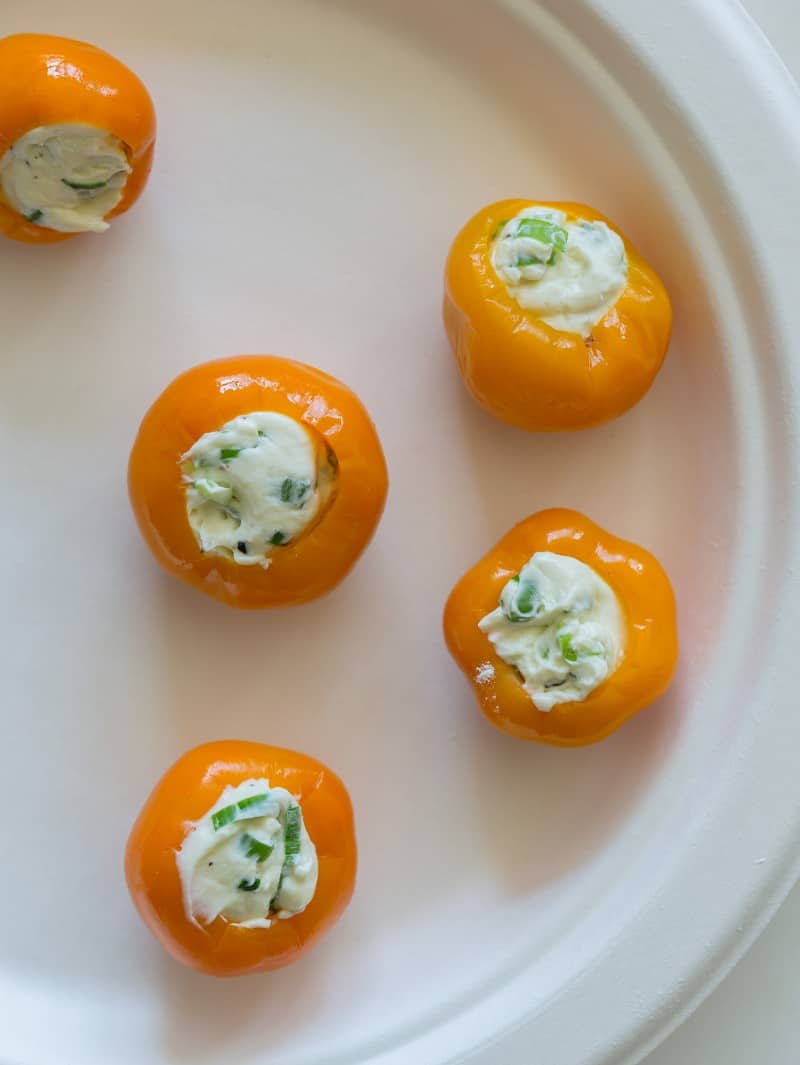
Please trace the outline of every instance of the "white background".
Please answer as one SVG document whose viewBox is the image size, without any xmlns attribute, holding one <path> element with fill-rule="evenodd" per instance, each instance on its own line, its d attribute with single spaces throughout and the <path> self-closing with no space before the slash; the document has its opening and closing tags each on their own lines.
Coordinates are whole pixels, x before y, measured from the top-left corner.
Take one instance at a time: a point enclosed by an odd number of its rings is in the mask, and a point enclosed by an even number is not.
<svg viewBox="0 0 800 1065">
<path fill-rule="evenodd" d="M 718 989 L 676 1033 L 646 1059 L 646 1065 L 796 1065 L 800 1060 L 800 980 L 797 975 L 800 962 L 800 889 L 798 885 L 761 938 Z M 757 21 L 796 78 L 800 82 L 800 6 L 796 0 L 746 0 L 745 7 Z"/>
<path fill-rule="evenodd" d="M 333 1030 L 346 1009 L 358 1010 L 357 1026 L 383 1023 L 369 1003 L 390 1000 L 393 1009 L 418 1017 L 439 992 L 440 974 L 455 975 L 468 986 L 477 899 L 486 900 L 484 885 L 469 867 L 470 876 L 452 877 L 459 862 L 469 861 L 473 830 L 470 818 L 451 818 L 459 828 L 444 839 L 432 833 L 412 835 L 417 864 L 429 874 L 424 882 L 429 902 L 434 891 L 453 909 L 445 922 L 449 950 L 440 949 L 438 937 L 427 932 L 443 922 L 438 904 L 420 908 L 406 887 L 408 846 L 385 847 L 387 832 L 396 842 L 409 829 L 406 807 L 397 805 L 386 765 L 415 765 L 415 788 L 437 794 L 441 811 L 475 809 L 475 823 L 485 824 L 485 806 L 477 802 L 473 784 L 477 768 L 489 794 L 502 785 L 506 794 L 511 779 L 517 804 L 543 808 L 552 787 L 559 786 L 559 817 L 542 819 L 541 847 L 531 848 L 525 820 L 497 826 L 494 818 L 488 836 L 504 859 L 500 877 L 493 865 L 485 871 L 487 889 L 503 897 L 491 920 L 501 924 L 490 936 L 484 926 L 482 961 L 485 965 L 490 949 L 504 950 L 521 937 L 517 908 L 526 906 L 528 884 L 540 885 L 539 895 L 556 899 L 529 918 L 544 936 L 557 937 L 553 907 L 571 924 L 576 900 L 595 895 L 584 890 L 583 877 L 593 875 L 593 861 L 602 862 L 602 883 L 620 882 L 622 895 L 629 894 L 629 882 L 619 875 L 619 853 L 627 848 L 648 874 L 650 866 L 643 860 L 642 829 L 651 822 L 647 810 L 668 811 L 684 827 L 685 819 L 659 797 L 658 785 L 669 795 L 669 775 L 655 779 L 648 770 L 667 741 L 665 728 L 681 735 L 687 776 L 708 788 L 707 753 L 716 742 L 715 718 L 654 712 L 597 750 L 577 752 L 566 771 L 547 751 L 536 751 L 538 773 L 508 773 L 510 760 L 524 763 L 532 754 L 489 734 L 477 714 L 451 721 L 440 714 L 428 729 L 409 729 L 389 712 L 363 714 L 359 700 L 348 699 L 349 671 L 341 671 L 335 642 L 324 638 L 345 619 L 350 645 L 359 646 L 367 639 L 372 614 L 350 606 L 361 589 L 382 581 L 384 600 L 418 604 L 413 587 L 394 563 L 408 544 L 399 524 L 388 521 L 378 542 L 338 599 L 321 604 L 308 621 L 265 618 L 257 628 L 246 617 L 227 617 L 225 625 L 214 629 L 214 649 L 223 653 L 237 678 L 236 732 L 303 748 L 307 735 L 314 734 L 314 752 L 341 751 L 334 761 L 368 816 L 363 819 L 362 853 L 381 855 L 380 862 L 362 864 L 361 915 L 342 923 L 330 951 L 321 946 L 311 969 L 297 967 L 281 979 L 282 996 L 242 996 L 232 983 L 210 989 L 186 972 L 176 972 L 143 934 L 122 893 L 109 893 L 107 885 L 119 877 L 120 854 L 96 846 L 97 838 L 117 839 L 120 816 L 132 817 L 148 785 L 155 760 L 167 762 L 192 742 L 219 736 L 221 705 L 227 705 L 230 685 L 211 654 L 199 655 L 200 639 L 209 634 L 212 604 L 189 602 L 190 592 L 176 586 L 163 593 L 155 567 L 121 565 L 120 543 L 140 551 L 124 502 L 124 486 L 119 475 L 132 431 L 151 385 L 155 393 L 163 359 L 171 360 L 174 372 L 198 358 L 198 351 L 258 350 L 263 337 L 264 290 L 269 291 L 273 348 L 313 360 L 324 349 L 327 367 L 335 373 L 348 367 L 370 407 L 392 392 L 380 422 L 391 464 L 391 452 L 408 454 L 409 437 L 403 411 L 417 408 L 423 431 L 413 434 L 416 467 L 406 463 L 397 464 L 396 498 L 405 500 L 403 513 L 413 520 L 416 539 L 424 542 L 426 521 L 432 537 L 453 518 L 449 508 L 435 512 L 428 500 L 442 497 L 435 464 L 424 462 L 438 444 L 435 432 L 451 443 L 462 438 L 469 422 L 469 444 L 450 460 L 462 462 L 461 481 L 469 490 L 480 491 L 471 464 L 480 461 L 484 472 L 505 469 L 502 458 L 519 450 L 511 435 L 490 424 L 483 429 L 460 392 L 421 387 L 418 378 L 406 372 L 403 356 L 409 350 L 429 351 L 428 331 L 439 336 L 438 258 L 425 254 L 431 247 L 431 232 L 416 226 L 416 246 L 406 238 L 402 213 L 371 200 L 371 217 L 379 220 L 388 245 L 395 234 L 404 251 L 398 297 L 386 311 L 382 292 L 370 335 L 362 308 L 382 282 L 371 265 L 370 226 L 349 226 L 345 236 L 360 253 L 352 257 L 346 299 L 337 285 L 318 285 L 314 315 L 292 313 L 296 273 L 309 257 L 303 240 L 291 240 L 295 223 L 281 209 L 281 195 L 270 196 L 273 243 L 285 257 L 271 276 L 266 271 L 276 258 L 263 255 L 258 241 L 241 241 L 239 231 L 215 210 L 221 194 L 237 204 L 256 203 L 264 210 L 260 174 L 267 174 L 289 202 L 293 196 L 316 197 L 315 264 L 321 277 L 342 273 L 335 242 L 322 240 L 320 225 L 338 217 L 367 217 L 363 194 L 344 214 L 350 190 L 374 189 L 389 197 L 403 197 L 407 183 L 405 138 L 409 115 L 419 119 L 413 138 L 424 150 L 427 201 L 447 203 L 454 214 L 462 209 L 451 200 L 453 158 L 473 162 L 474 134 L 480 134 L 484 160 L 510 159 L 512 152 L 521 173 L 529 164 L 527 138 L 524 146 L 511 136 L 516 127 L 495 113 L 505 98 L 505 87 L 464 78 L 459 63 L 440 65 L 435 47 L 416 47 L 416 38 L 391 40 L 387 29 L 364 20 L 364 36 L 354 36 L 336 14 L 328 18 L 325 0 L 311 11 L 296 1 L 281 0 L 282 20 L 271 27 L 270 46 L 282 41 L 282 65 L 272 65 L 268 109 L 275 137 L 253 137 L 246 109 L 236 108 L 242 93 L 250 93 L 263 74 L 252 62 L 235 63 L 242 37 L 234 15 L 271 6 L 229 0 L 222 19 L 219 5 L 204 5 L 196 0 L 140 0 L 122 21 L 109 14 L 121 0 L 86 0 L 70 10 L 52 0 L 0 0 L 4 17 L 10 7 L 28 22 L 31 7 L 48 13 L 77 36 L 93 36 L 93 16 L 107 26 L 109 46 L 125 37 L 128 48 L 157 48 L 166 104 L 160 111 L 164 127 L 162 180 L 152 195 L 150 212 L 139 213 L 124 235 L 127 238 L 122 286 L 115 268 L 115 238 L 88 246 L 93 268 L 64 270 L 77 254 L 70 244 L 56 248 L 46 261 L 25 249 L 7 248 L 3 267 L 7 291 L 19 294 L 20 312 L 7 323 L 21 333 L 23 352 L 12 368 L 17 374 L 5 382 L 7 396 L 14 396 L 14 433 L 29 402 L 36 417 L 29 420 L 34 430 L 41 424 L 46 399 L 58 407 L 54 424 L 72 429 L 79 409 L 79 423 L 86 436 L 65 432 L 63 454 L 68 465 L 81 468 L 87 457 L 85 442 L 91 429 L 100 441 L 104 467 L 85 496 L 72 491 L 68 479 L 57 479 L 53 489 L 64 492 L 64 507 L 55 506 L 36 486 L 53 481 L 50 439 L 32 432 L 30 448 L 11 436 L 17 474 L 28 495 L 28 527 L 39 530 L 40 541 L 27 543 L 33 556 L 49 548 L 52 522 L 43 520 L 54 512 L 69 516 L 69 546 L 64 532 L 58 538 L 68 564 L 58 567 L 57 589 L 65 592 L 55 604 L 51 571 L 38 567 L 40 601 L 32 596 L 27 570 L 18 570 L 19 600 L 42 645 L 52 649 L 46 670 L 41 668 L 40 648 L 16 627 L 19 660 L 10 658 L 17 677 L 24 671 L 30 682 L 19 700 L 33 766 L 43 764 L 43 756 L 55 751 L 64 777 L 35 796 L 48 817 L 62 794 L 66 799 L 73 828 L 71 835 L 51 842 L 48 860 L 59 871 L 59 899 L 75 898 L 69 922 L 50 903 L 41 877 L 31 882 L 6 880 L 11 901 L 5 912 L 31 912 L 31 886 L 40 887 L 44 904 L 37 911 L 41 933 L 33 953 L 26 923 L 6 922 L 3 947 L 41 977 L 41 992 L 51 991 L 51 975 L 69 974 L 68 993 L 59 997 L 76 1041 L 98 1016 L 109 1041 L 106 1053 L 92 1059 L 142 1063 L 169 1060 L 218 1062 L 223 1049 L 230 1060 L 254 1060 L 267 1038 L 271 1047 L 295 1042 L 298 1028 L 296 1007 L 301 1004 L 303 1039 L 333 1042 Z M 800 939 L 792 935 L 799 898 L 708 1006 L 649 1062 L 649 1065 L 800 1065 L 792 1003 Z M 426 615 L 423 637 L 405 627 L 392 645 L 391 666 L 401 704 L 414 704 L 414 684 L 426 693 L 422 706 L 439 701 L 439 684 L 448 685 L 453 671 L 439 653 L 438 617 Z M 702 956 L 706 921 L 720 892 L 708 892 L 701 907 L 680 906 L 665 918 L 665 906 L 649 924 L 656 931 L 645 941 L 640 937 L 636 968 L 638 993 L 647 978 L 667 983 L 665 969 L 675 958 L 664 957 L 677 919 L 692 921 L 691 937 L 677 936 L 681 946 L 677 966 L 687 962 L 691 950 Z M 673 536 L 655 513 L 637 519 L 650 526 L 635 536 L 664 558 L 669 570 L 704 578 L 710 588 L 722 588 L 727 548 L 711 537 L 703 542 L 708 565 L 700 566 L 695 545 Z M 260 656 L 280 629 L 281 647 L 292 661 L 313 644 L 319 648 L 320 675 L 297 677 L 288 670 L 272 700 L 279 706 L 291 706 L 293 713 L 264 715 L 262 680 L 257 671 L 236 667 Z M 584 501 L 584 484 L 597 485 L 602 504 L 594 514 L 614 513 L 616 492 L 624 500 L 631 482 L 608 485 L 586 475 L 589 462 L 612 469 L 614 453 L 606 448 L 588 449 L 578 441 L 566 442 L 552 461 L 563 470 L 562 484 L 574 485 L 575 496 L 565 501 Z M 657 444 L 677 440 L 672 419 L 654 419 L 651 408 L 632 412 L 628 429 L 619 424 L 603 430 L 609 441 L 626 454 L 630 424 L 642 426 L 636 445 L 647 440 L 653 459 L 641 449 L 629 477 L 646 477 L 649 485 L 658 462 L 667 463 L 666 451 Z M 220 127 L 238 153 L 242 144 L 253 145 L 256 166 L 220 168 L 219 183 L 193 181 L 212 125 L 208 109 L 226 107 L 232 113 Z M 675 395 L 713 370 L 747 366 L 736 387 L 750 381 L 749 347 L 725 347 L 726 361 L 691 360 L 695 377 L 681 379 L 681 364 L 677 359 L 658 380 L 663 410 L 676 411 Z M 48 1008 L 30 1010 L 26 1023 L 43 1034 L 44 1053 L 25 1052 L 27 1062 L 63 1062 L 64 1046 L 71 1045 L 54 1015 L 56 995 L 47 996 Z M 712 115 L 725 123 L 708 122 L 720 143 L 756 135 L 755 122 L 747 120 L 746 99 L 730 104 L 731 95 L 720 94 Z M 796 8 L 798 0 L 762 0 L 754 9 L 772 35 L 794 57 L 800 50 L 791 45 L 796 17 L 782 16 L 776 5 Z M 549 1039 L 550 1059 L 533 1048 L 514 1058 L 526 1065 L 573 1065 L 578 1056 L 569 1056 L 571 1013 Z M 780 825 L 782 790 L 762 771 L 753 795 L 760 827 Z M 587 154 L 586 142 L 553 145 L 552 168 L 563 179 L 583 172 Z M 723 449 L 725 433 L 708 433 L 707 410 L 680 435 L 681 455 L 692 456 L 693 441 L 702 439 L 708 463 L 708 444 Z M 67 337 L 77 354 L 70 360 L 62 316 L 41 314 L 41 300 L 25 306 L 43 274 L 54 306 L 77 323 Z M 229 62 L 221 95 L 215 79 L 196 79 L 195 49 Z M 615 980 L 597 981 L 589 998 L 597 1024 L 612 1017 Z M 647 782 L 646 804 L 637 805 L 637 817 L 611 839 L 608 825 L 631 793 L 643 795 L 639 782 Z M 377 691 L 387 675 L 379 657 L 363 655 L 356 678 L 359 689 Z M 700 861 L 694 864 L 691 897 L 697 902 L 703 879 L 698 864 L 718 872 L 723 864 L 726 840 L 718 848 L 718 861 L 710 853 L 714 841 L 706 839 Z M 463 187 L 458 188 L 465 205 L 484 191 L 490 168 L 465 168 Z M 89 772 L 82 747 L 80 758 L 61 758 L 62 747 L 92 728 L 99 740 L 87 754 L 95 759 Z M 708 630 L 696 611 L 689 616 L 695 646 L 715 643 L 719 610 L 706 610 L 713 623 Z M 339 145 L 354 139 L 363 119 L 368 123 L 380 151 L 339 153 Z M 593 0 L 606 9 L 635 10 L 637 5 L 661 10 L 661 23 L 668 23 L 673 5 L 656 5 L 655 0 Z M 426 752 L 445 742 L 453 753 L 446 792 L 436 759 L 423 766 Z M 501 509 L 516 506 L 506 486 L 493 476 L 491 506 L 479 508 L 502 518 Z M 94 516 L 98 502 L 113 499 L 113 523 L 106 536 L 95 537 Z M 41 865 L 41 841 L 30 833 L 14 832 L 13 847 L 28 847 L 32 869 Z M 342 95 L 318 93 L 308 74 L 334 70 Z M 423 571 L 426 595 L 442 599 L 450 584 L 443 567 L 430 577 Z M 796 745 L 782 744 L 779 758 L 772 742 L 770 764 L 784 765 L 793 780 L 796 770 Z M 690 482 L 716 523 L 725 527 L 724 513 L 709 504 L 708 486 L 701 472 Z M 625 924 L 626 910 L 595 921 L 600 942 L 612 942 L 616 919 Z M 603 790 L 606 814 L 601 818 L 584 817 L 587 802 L 610 779 L 615 788 Z M 72 605 L 79 594 L 102 624 L 94 634 L 83 617 L 77 625 Z M 714 345 L 712 315 L 698 315 L 712 342 L 693 332 L 694 342 L 704 354 L 722 350 Z M 460 147 L 455 156 L 449 138 L 441 138 L 440 120 L 457 114 Z M 756 470 L 753 420 L 737 425 L 740 439 L 751 431 L 743 469 Z M 677 46 L 691 41 L 693 27 L 676 16 L 672 29 Z M 420 316 L 408 314 L 407 294 L 417 285 L 425 295 Z M 63 845 L 97 860 L 77 867 L 56 851 Z M 428 359 L 421 369 L 433 379 L 450 371 L 446 360 Z M 320 714 L 311 695 L 316 680 L 322 680 L 329 712 Z M 715 460 L 712 500 L 730 501 Z M 327 31 L 313 50 L 308 22 L 319 16 Z M 93 403 L 94 374 L 108 387 L 111 402 Z M 216 247 L 227 271 L 205 268 L 208 247 Z M 341 979 L 349 964 L 367 994 L 350 995 L 352 984 Z M 367 762 L 352 742 L 340 744 L 341 737 L 357 735 L 364 747 L 376 752 Z M 701 670 L 702 656 L 684 662 L 683 684 L 691 688 L 691 669 Z M 697 294 L 683 260 L 675 284 Z M 691 0 L 695 11 L 705 4 L 712 13 L 734 0 Z M 27 787 L 28 765 L 16 749 L 13 766 Z M 177 190 L 186 189 L 185 211 L 168 210 Z M 597 125 L 603 147 L 617 127 L 610 121 Z M 531 863 L 532 876 L 512 874 L 518 856 Z M 785 236 L 794 220 L 787 212 L 772 223 Z M 761 223 L 770 203 L 752 201 L 754 220 Z M 366 73 L 382 91 L 366 97 L 361 88 Z M 298 155 L 271 152 L 271 143 L 297 145 Z M 589 96 L 588 88 L 574 81 L 574 107 Z M 377 0 L 350 0 L 354 18 Z M 85 321 L 92 320 L 90 360 L 84 354 Z M 114 374 L 107 376 L 104 343 L 115 353 Z M 424 39 L 433 44 L 443 38 L 449 42 L 454 28 L 444 18 L 444 35 Z M 189 47 L 176 54 L 171 34 L 189 38 Z M 731 865 L 730 875 L 715 878 L 733 888 L 739 861 Z M 108 751 L 125 750 L 125 775 Z M 393 922 L 385 922 L 388 893 L 394 892 Z M 393 1057 L 400 1065 L 411 1065 L 415 1058 L 404 1050 Z M 759 155 L 766 177 L 775 160 L 768 152 Z M 672 238 L 668 211 L 653 212 Z M 764 269 L 769 269 L 769 240 L 755 239 L 759 251 L 765 244 Z M 316 989 L 321 1009 L 302 1012 Z M 712 60 L 716 37 L 703 53 L 699 67 Z M 11 1021 L 13 994 L 0 996 Z M 385 44 L 392 58 L 392 78 L 386 78 Z M 444 248 L 453 231 L 435 214 L 434 224 L 447 231 Z M 154 42 L 151 20 L 157 15 L 162 31 Z M 411 980 L 400 970 L 405 958 L 413 965 Z M 796 633 L 787 625 L 785 642 L 796 646 Z M 657 227 L 648 226 L 647 241 L 658 243 Z M 52 704 L 70 707 L 67 714 L 50 714 Z M 84 566 L 88 544 L 98 565 Z M 418 677 L 403 664 L 414 654 Z M 132 1044 L 140 1035 L 148 1049 L 137 1052 Z M 631 166 L 644 166 L 640 153 L 631 153 Z M 46 395 L 39 393 L 39 383 L 46 365 Z M 715 700 L 716 713 L 727 711 L 725 699 Z M 614 215 L 612 195 L 599 197 Z M 695 792 L 681 788 L 693 810 Z M 481 39 L 481 48 L 490 55 L 489 45 L 497 38 Z M 318 181 L 321 159 L 330 179 Z M 100 791 L 108 799 L 99 808 L 93 798 Z M 379 948 L 369 953 L 362 947 L 365 938 Z M 565 859 L 577 872 L 572 879 L 564 870 Z M 491 1065 L 509 1065 L 510 1058 L 496 1057 Z M 206 20 L 200 23 L 194 8 L 206 9 Z M 626 176 L 627 188 L 646 177 Z M 98 934 L 97 914 L 102 912 L 105 927 Z M 479 1002 L 470 1017 L 480 1025 Z M 613 188 L 613 167 L 608 167 L 607 186 Z M 439 741 L 430 742 L 430 729 L 439 730 Z M 465 889 L 456 894 L 450 884 L 457 880 Z M 71 1052 L 67 1065 L 77 1065 L 78 1053 Z M 436 9 L 438 4 L 417 4 L 418 10 Z M 602 180 L 592 169 L 592 189 Z M 202 219 L 202 225 L 183 224 L 185 219 Z M 502 39 L 505 57 L 509 55 L 510 41 Z M 691 84 L 691 67 L 680 88 Z M 161 9 L 172 15 L 162 26 Z M 521 832 L 526 846 L 513 845 Z M 626 751 L 637 750 L 636 759 L 625 758 Z M 295 137 L 303 127 L 312 135 Z M 567 963 L 577 956 L 565 950 Z M 468 540 L 458 547 L 467 554 Z M 582 464 L 569 460 L 579 453 Z M 436 876 L 437 867 L 450 876 Z"/>
</svg>

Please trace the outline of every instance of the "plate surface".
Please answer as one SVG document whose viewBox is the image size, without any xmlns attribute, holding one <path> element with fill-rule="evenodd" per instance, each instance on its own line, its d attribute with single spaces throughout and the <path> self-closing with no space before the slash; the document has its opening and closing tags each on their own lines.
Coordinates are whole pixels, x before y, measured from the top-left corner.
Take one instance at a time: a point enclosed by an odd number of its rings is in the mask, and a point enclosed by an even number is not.
<svg viewBox="0 0 800 1065">
<path fill-rule="evenodd" d="M 0 1057 L 11 1065 L 211 1065 L 231 1059 L 283 1065 L 616 1064 L 637 1061 L 710 989 L 756 935 L 796 877 L 800 816 L 796 755 L 800 727 L 792 685 L 797 625 L 797 383 L 789 338 L 799 334 L 789 218 L 800 158 L 794 89 L 737 7 L 679 0 L 666 10 L 628 0 L 564 4 L 355 0 L 139 0 L 85 0 L 73 13 L 53 0 L 4 0 L 2 33 L 36 29 L 90 40 L 120 55 L 151 87 L 161 120 L 156 166 L 143 201 L 105 235 L 47 248 L 0 245 L 4 378 L 0 407 L 8 489 L 3 523 L 4 781 Z M 201 360 L 241 352 L 276 352 L 318 365 L 349 382 L 370 408 L 385 445 L 391 480 L 389 507 L 374 542 L 350 578 L 325 601 L 259 615 L 235 613 L 160 574 L 138 538 L 126 501 L 126 457 L 142 412 L 173 375 Z M 127 830 L 156 778 L 188 746 L 229 735 L 306 749 L 342 774 L 355 802 L 362 861 L 357 896 L 340 926 L 310 957 L 281 974 L 219 983 L 184 970 L 161 954 L 130 908 L 120 869 Z M 513 195 L 585 200 L 612 216 L 661 272 L 673 297 L 676 325 L 671 353 L 651 393 L 627 416 L 597 431 L 534 437 L 493 422 L 465 396 L 438 318 L 442 264 L 453 233 L 483 203 Z M 440 610 L 453 581 L 518 518 L 549 505 L 573 506 L 658 555 L 675 582 L 684 658 L 670 695 L 599 746 L 574 752 L 523 744 L 486 725 L 440 639 Z"/>
</svg>

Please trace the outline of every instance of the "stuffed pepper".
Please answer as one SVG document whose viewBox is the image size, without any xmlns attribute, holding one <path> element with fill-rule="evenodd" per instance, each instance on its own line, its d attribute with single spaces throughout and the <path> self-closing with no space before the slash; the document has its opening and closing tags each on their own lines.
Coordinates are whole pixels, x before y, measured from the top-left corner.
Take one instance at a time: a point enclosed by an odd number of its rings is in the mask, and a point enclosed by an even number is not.
<svg viewBox="0 0 800 1065">
<path fill-rule="evenodd" d="M 0 232 L 13 239 L 34 243 L 52 243 L 86 232 L 100 233 L 108 229 L 110 219 L 128 210 L 141 194 L 151 168 L 156 134 L 156 120 L 152 101 L 142 82 L 119 60 L 89 44 L 65 38 L 34 34 L 21 34 L 0 39 Z"/>
<path fill-rule="evenodd" d="M 498 202 L 479 212 L 458 235 L 447 259 L 443 313 L 446 330 L 464 381 L 475 399 L 499 419 L 527 430 L 553 431 L 587 428 L 620 415 L 640 400 L 650 386 L 666 354 L 671 332 L 671 305 L 660 279 L 619 230 L 598 211 L 578 203 L 541 203 L 521 199 Z"/>
<path fill-rule="evenodd" d="M 380 518 L 387 494 L 387 471 L 379 439 L 368 414 L 356 396 L 343 383 L 309 366 L 272 356 L 243 356 L 197 365 L 172 382 L 145 415 L 131 453 L 129 468 L 129 491 L 134 513 L 149 548 L 164 568 L 209 595 L 239 608 L 261 608 L 305 602 L 330 590 L 348 573 L 370 540 Z"/>
<path fill-rule="evenodd" d="M 456 584 L 444 611 L 444 633 L 449 650 L 471 684 L 482 711 L 492 724 L 516 737 L 561 746 L 576 746 L 596 742 L 619 728 L 626 720 L 658 699 L 669 686 L 678 652 L 675 600 L 669 579 L 656 559 L 643 548 L 613 536 L 576 511 L 553 509 L 536 513 L 513 528 Z"/>
<path fill-rule="evenodd" d="M 336 923 L 352 897 L 356 872 L 356 847 L 352 807 L 345 786 L 329 768 L 307 755 L 253 742 L 224 741 L 205 744 L 187 753 L 166 772 L 148 799 L 133 828 L 126 848 L 125 871 L 131 898 L 148 928 L 174 958 L 195 969 L 214 976 L 235 976 L 283 967 L 298 959 Z"/>
</svg>

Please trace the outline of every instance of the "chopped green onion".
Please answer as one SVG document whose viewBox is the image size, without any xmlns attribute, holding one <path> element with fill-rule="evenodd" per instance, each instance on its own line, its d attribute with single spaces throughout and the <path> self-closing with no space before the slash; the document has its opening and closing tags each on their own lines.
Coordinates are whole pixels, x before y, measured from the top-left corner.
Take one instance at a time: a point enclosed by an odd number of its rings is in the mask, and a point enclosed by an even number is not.
<svg viewBox="0 0 800 1065">
<path fill-rule="evenodd" d="M 282 545 L 286 539 L 284 535 L 281 531 L 275 531 L 270 539 L 270 544 L 277 546 Z"/>
<path fill-rule="evenodd" d="M 262 842 L 246 832 L 241 837 L 241 843 L 244 849 L 246 857 L 255 857 L 257 862 L 263 862 L 270 856 L 274 849 L 273 845 Z"/>
<path fill-rule="evenodd" d="M 517 576 L 516 581 L 520 586 L 516 596 L 516 600 L 512 599 L 507 605 L 503 604 L 503 610 L 508 620 L 514 623 L 529 621 L 534 615 L 534 608 L 537 596 L 537 591 L 535 585 L 527 580 L 520 581 Z"/>
<path fill-rule="evenodd" d="M 542 243 L 552 245 L 558 250 L 562 252 L 566 249 L 568 238 L 567 230 L 558 224 L 543 218 L 521 218 L 514 236 L 517 238 L 526 237 L 534 239 Z"/>
<path fill-rule="evenodd" d="M 285 835 L 284 840 L 285 855 L 284 868 L 294 865 L 296 859 L 300 852 L 301 812 L 300 807 L 296 805 L 288 808 L 286 815 Z"/>
<path fill-rule="evenodd" d="M 28 222 L 35 223 L 39 221 L 43 216 L 43 212 L 39 209 L 35 209 L 28 214 L 24 214 L 23 216 Z"/>
<path fill-rule="evenodd" d="M 285 864 L 281 871 L 275 892 L 269 904 L 269 912 L 274 912 L 277 907 L 277 901 L 281 890 L 284 877 Z"/>
<path fill-rule="evenodd" d="M 281 501 L 295 507 L 300 508 L 304 505 L 305 498 L 312 487 L 308 480 L 294 480 L 291 478 L 285 478 L 281 484 L 280 495 Z"/>
<path fill-rule="evenodd" d="M 237 808 L 237 804 L 232 804 L 217 811 L 212 814 L 212 825 L 215 831 L 219 831 L 223 827 L 236 820 Z"/>
<path fill-rule="evenodd" d="M 251 882 L 245 879 L 241 880 L 237 886 L 239 890 L 250 892 L 257 890 L 260 886 L 261 882 L 260 878 L 255 877 Z"/>
<path fill-rule="evenodd" d="M 491 240 L 496 240 L 504 227 L 508 224 L 509 219 L 502 219 L 497 225 L 493 231 L 491 235 Z"/>
<path fill-rule="evenodd" d="M 221 455 L 221 459 L 224 460 L 231 459 L 237 457 L 243 449 L 239 448 L 222 448 L 220 453 Z"/>
<path fill-rule="evenodd" d="M 242 819 L 262 816 L 269 812 L 272 800 L 269 793 L 264 793 L 252 796 L 218 810 L 211 815 L 212 827 L 217 831 L 229 824 Z"/>
<path fill-rule="evenodd" d="M 528 256 L 517 259 L 516 267 L 523 267 L 535 265 L 546 265 L 545 261 L 532 256 Z"/>
<path fill-rule="evenodd" d="M 94 190 L 105 187 L 107 184 L 107 180 L 96 182 L 85 182 L 73 181 L 62 177 L 62 182 L 69 187 L 76 190 Z"/>
<path fill-rule="evenodd" d="M 519 612 L 524 615 L 528 615 L 532 612 L 535 593 L 535 589 L 533 585 L 529 583 L 523 586 L 517 599 L 517 608 Z"/>
<path fill-rule="evenodd" d="M 577 662 L 578 658 L 578 654 L 572 645 L 572 638 L 570 634 L 565 633 L 557 635 L 558 643 L 563 657 L 566 662 L 573 663 Z"/>
<path fill-rule="evenodd" d="M 206 477 L 199 477 L 192 482 L 192 486 L 204 497 L 210 500 L 219 501 L 222 496 L 227 499 L 231 499 L 231 492 L 230 487 Z"/>
<path fill-rule="evenodd" d="M 535 594 L 535 589 L 534 585 L 530 583 L 526 583 L 522 587 L 517 600 L 517 606 L 520 613 L 527 614 L 532 611 Z"/>
<path fill-rule="evenodd" d="M 250 812 L 246 815 L 251 817 L 260 815 L 266 807 L 271 798 L 269 793 L 262 793 L 257 795 L 248 797 L 239 801 L 236 805 L 240 811 L 252 811 L 254 807 L 259 808 L 254 812 Z"/>
<path fill-rule="evenodd" d="M 270 902 L 270 913 L 276 909 L 278 897 L 280 893 L 283 881 L 287 872 L 295 863 L 300 853 L 301 845 L 301 811 L 299 805 L 289 806 L 286 812 L 284 835 L 284 860 L 276 890 Z"/>
<path fill-rule="evenodd" d="M 268 435 L 263 431 L 259 429 L 257 432 L 258 436 L 264 438 Z"/>
</svg>

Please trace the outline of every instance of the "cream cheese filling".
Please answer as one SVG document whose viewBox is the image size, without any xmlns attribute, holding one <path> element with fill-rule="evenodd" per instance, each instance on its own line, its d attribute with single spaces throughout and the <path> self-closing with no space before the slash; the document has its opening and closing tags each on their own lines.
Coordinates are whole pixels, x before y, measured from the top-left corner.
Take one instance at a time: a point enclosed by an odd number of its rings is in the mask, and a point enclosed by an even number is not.
<svg viewBox="0 0 800 1065">
<path fill-rule="evenodd" d="M 8 148 L 0 161 L 0 182 L 6 202 L 30 222 L 62 233 L 102 232 L 109 228 L 105 217 L 120 203 L 131 170 L 123 142 L 110 133 L 87 124 L 74 123 L 38 127 L 29 131 Z"/>
<path fill-rule="evenodd" d="M 570 556 L 538 551 L 503 588 L 498 607 L 480 620 L 479 627 L 488 637 L 499 657 L 517 670 L 534 705 L 539 711 L 548 712 L 557 704 L 582 701 L 616 669 L 624 653 L 624 618 L 616 595 L 605 581 L 588 565 Z"/>
</svg>

